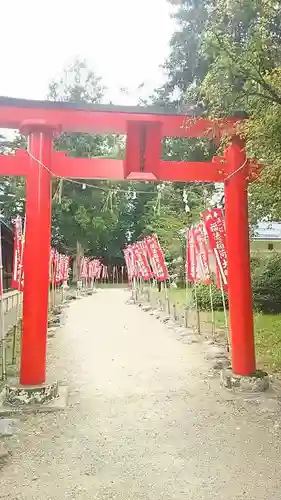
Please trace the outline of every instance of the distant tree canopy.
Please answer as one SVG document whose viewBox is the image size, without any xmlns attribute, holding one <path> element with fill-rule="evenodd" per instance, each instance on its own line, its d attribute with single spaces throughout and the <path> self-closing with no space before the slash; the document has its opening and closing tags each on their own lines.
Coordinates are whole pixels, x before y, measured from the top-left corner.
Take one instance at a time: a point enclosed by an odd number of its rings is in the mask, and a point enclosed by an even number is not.
<svg viewBox="0 0 281 500">
<path fill-rule="evenodd" d="M 248 114 L 249 119 L 241 128 L 240 132 L 246 140 L 247 155 L 264 163 L 265 167 L 259 181 L 250 186 L 250 212 L 253 224 L 264 217 L 274 220 L 280 220 L 281 216 L 280 174 L 281 162 L 281 68 L 281 13 L 280 2 L 276 0 L 183 0 L 179 2 L 170 0 L 171 4 L 178 5 L 175 15 L 177 28 L 171 40 L 171 54 L 165 65 L 167 72 L 167 82 L 158 93 L 159 98 L 164 100 L 176 99 L 185 103 L 187 109 L 196 109 L 207 115 L 218 117 L 229 115 L 241 110 Z"/>
</svg>

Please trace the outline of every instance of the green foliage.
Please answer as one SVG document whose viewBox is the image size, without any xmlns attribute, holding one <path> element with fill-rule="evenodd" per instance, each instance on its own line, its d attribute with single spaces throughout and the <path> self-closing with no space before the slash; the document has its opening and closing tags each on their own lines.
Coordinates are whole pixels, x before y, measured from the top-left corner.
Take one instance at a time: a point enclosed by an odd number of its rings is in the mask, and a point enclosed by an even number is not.
<svg viewBox="0 0 281 500">
<path fill-rule="evenodd" d="M 9 220 L 18 215 L 23 215 L 25 210 L 25 183 L 24 178 L 16 177 L 4 177 L 1 179 L 0 196 L 0 207 L 2 215 L 8 220 Z M 14 153 L 16 149 L 25 147 L 26 141 L 24 137 L 19 134 L 17 134 L 13 140 L 8 140 L 2 136 L 0 136 L 0 154 L 10 154 Z"/>
<path fill-rule="evenodd" d="M 260 257 L 256 256 L 251 259 L 252 282 L 253 302 L 255 311 L 262 313 L 281 313 L 281 255 L 277 253 L 264 257 Z M 198 284 L 196 287 L 196 292 L 199 310 L 210 310 L 210 287 L 203 284 Z M 223 310 L 223 306 L 221 290 L 217 289 L 216 285 L 212 285 L 213 309 L 218 311 Z M 226 307 L 228 307 L 228 297 L 226 292 L 225 295 Z M 193 287 L 193 299 L 195 302 L 195 290 Z"/>
<path fill-rule="evenodd" d="M 177 28 L 171 40 L 171 53 L 165 65 L 167 72 L 168 82 L 158 94 L 160 100 L 182 100 L 184 93 L 188 109 L 196 109 L 215 117 L 233 114 L 240 110 L 248 114 L 249 118 L 241 128 L 240 133 L 246 140 L 247 155 L 266 165 L 259 180 L 250 186 L 250 216 L 253 223 L 265 217 L 271 220 L 279 220 L 281 216 L 280 174 L 281 162 L 281 69 L 281 15 L 280 2 L 275 0 L 184 0 L 180 2 L 170 0 L 176 9 Z"/>
<path fill-rule="evenodd" d="M 197 297 L 198 308 L 203 311 L 210 311 L 211 307 L 210 288 L 211 288 L 212 297 L 213 303 L 213 307 L 215 311 L 223 311 L 223 305 L 222 294 L 221 290 L 216 287 L 213 283 L 211 286 L 203 284 L 196 284 L 196 290 L 193 286 L 193 299 L 195 303 Z M 225 301 L 226 305 L 226 308 L 228 308 L 228 296 L 226 292 L 224 292 Z"/>
<path fill-rule="evenodd" d="M 202 39 L 213 0 L 184 0 L 180 2 L 169 0 L 173 4 L 178 3 L 180 4 L 173 16 L 177 28 L 172 37 L 170 43 L 170 55 L 164 66 L 167 74 L 167 83 L 158 92 L 158 98 L 164 101 L 181 100 L 185 92 L 192 88 L 195 94 L 197 86 L 204 78 L 208 69 L 208 62 L 200 50 Z"/>
<path fill-rule="evenodd" d="M 216 116 L 231 115 L 239 109 L 248 112 L 249 119 L 241 127 L 241 135 L 245 138 L 248 156 L 254 158 L 265 165 L 259 180 L 250 187 L 250 214 L 253 224 L 266 216 L 270 220 L 279 220 L 281 216 L 280 179 L 281 153 L 281 115 L 280 111 L 281 101 L 281 30 L 280 25 L 281 17 L 280 2 L 272 0 L 237 0 L 226 2 L 222 0 L 214 0 L 212 9 L 201 48 L 202 53 L 209 62 L 209 69 L 198 91 L 208 112 Z"/>
<path fill-rule="evenodd" d="M 281 255 L 276 253 L 270 256 L 260 259 L 259 263 L 252 268 L 252 283 L 254 306 L 256 310 L 266 313 L 277 313 L 281 312 Z"/>
</svg>

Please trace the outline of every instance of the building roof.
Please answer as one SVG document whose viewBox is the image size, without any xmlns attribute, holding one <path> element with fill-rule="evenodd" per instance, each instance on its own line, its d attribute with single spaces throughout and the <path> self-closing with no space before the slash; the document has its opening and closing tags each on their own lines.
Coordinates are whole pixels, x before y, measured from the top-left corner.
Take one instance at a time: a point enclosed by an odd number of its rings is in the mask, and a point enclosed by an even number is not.
<svg viewBox="0 0 281 500">
<path fill-rule="evenodd" d="M 255 229 L 254 233 L 253 240 L 281 240 L 281 223 L 273 222 L 260 222 Z"/>
</svg>

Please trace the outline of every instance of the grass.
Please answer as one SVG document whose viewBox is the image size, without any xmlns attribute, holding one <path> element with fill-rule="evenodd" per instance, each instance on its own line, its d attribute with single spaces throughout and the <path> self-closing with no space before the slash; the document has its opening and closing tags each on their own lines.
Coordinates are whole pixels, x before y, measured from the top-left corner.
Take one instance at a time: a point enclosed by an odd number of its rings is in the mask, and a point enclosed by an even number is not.
<svg viewBox="0 0 281 500">
<path fill-rule="evenodd" d="M 257 359 L 259 368 L 262 368 L 270 372 L 281 372 L 281 315 L 272 315 L 270 314 L 266 315 L 257 313 L 254 317 L 255 333 L 255 340 Z"/>
<path fill-rule="evenodd" d="M 255 341 L 257 361 L 258 368 L 266 370 L 270 372 L 276 372 L 281 374 L 281 315 L 254 313 L 254 319 Z M 175 288 L 166 289 L 171 302 L 178 305 L 178 307 L 183 307 L 187 302 L 190 297 L 191 292 L 184 289 Z M 216 328 L 221 329 L 225 326 L 225 320 L 223 311 L 215 311 L 215 320 Z M 211 324 L 211 312 L 205 311 L 200 311 L 200 322 L 207 324 Z"/>
</svg>

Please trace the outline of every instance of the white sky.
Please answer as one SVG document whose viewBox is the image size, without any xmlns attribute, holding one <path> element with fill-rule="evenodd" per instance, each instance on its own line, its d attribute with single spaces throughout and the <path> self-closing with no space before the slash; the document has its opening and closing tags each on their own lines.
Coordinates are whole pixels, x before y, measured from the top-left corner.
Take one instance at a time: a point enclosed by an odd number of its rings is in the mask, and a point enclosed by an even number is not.
<svg viewBox="0 0 281 500">
<path fill-rule="evenodd" d="M 127 104 L 136 102 L 138 85 L 144 82 L 145 86 L 142 95 L 147 95 L 163 81 L 163 74 L 159 67 L 164 61 L 169 52 L 168 42 L 175 27 L 169 15 L 172 7 L 163 0 L 1 0 L 0 14 L 1 18 L 0 40 L 1 58 L 0 95 L 38 99 L 44 99 L 47 93 L 48 85 L 52 79 L 60 76 L 64 67 L 72 62 L 77 57 L 85 58 L 91 69 L 101 76 L 109 89 L 108 96 L 115 103 Z M 118 90 L 122 87 L 129 88 L 129 96 L 125 96 Z"/>
</svg>

